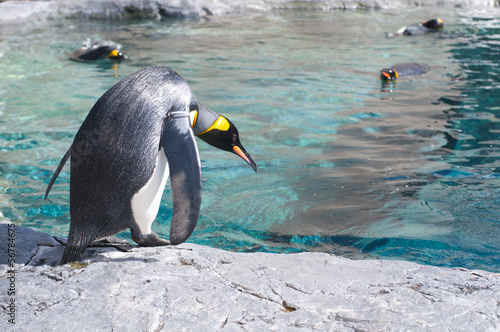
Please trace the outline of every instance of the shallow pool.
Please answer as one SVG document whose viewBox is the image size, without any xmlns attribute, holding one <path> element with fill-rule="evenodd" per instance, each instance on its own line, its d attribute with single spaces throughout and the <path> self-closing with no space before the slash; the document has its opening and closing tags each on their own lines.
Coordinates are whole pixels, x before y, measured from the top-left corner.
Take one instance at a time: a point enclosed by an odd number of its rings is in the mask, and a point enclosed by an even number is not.
<svg viewBox="0 0 500 332">
<path fill-rule="evenodd" d="M 109 87 L 142 67 L 157 65 L 171 67 L 188 80 L 201 103 L 228 117 L 238 126 L 244 146 L 260 167 L 257 174 L 237 157 L 199 142 L 203 171 L 203 202 L 198 226 L 189 241 L 229 250 L 289 253 L 303 251 L 329 252 L 352 258 L 400 259 L 441 266 L 459 266 L 500 272 L 500 68 L 500 9 L 466 10 L 442 7 L 423 7 L 402 12 L 276 12 L 264 15 L 214 18 L 210 20 L 116 21 L 59 20 L 42 27 L 0 32 L 0 210 L 3 217 L 15 223 L 65 237 L 69 228 L 69 166 L 64 169 L 47 201 L 43 200 L 44 191 L 56 167 L 90 108 Z M 68 61 L 66 56 L 88 38 L 119 42 L 130 59 L 118 64 L 110 63 L 89 64 Z M 405 61 L 424 62 L 432 67 L 428 75 L 387 85 L 380 84 L 377 73 L 382 68 Z M 401 26 L 439 16 L 446 22 L 444 32 L 423 37 L 387 38 L 385 34 Z M 167 187 L 154 228 L 162 237 L 168 238 L 172 201 Z M 118 236 L 130 240 L 129 231 Z"/>
</svg>

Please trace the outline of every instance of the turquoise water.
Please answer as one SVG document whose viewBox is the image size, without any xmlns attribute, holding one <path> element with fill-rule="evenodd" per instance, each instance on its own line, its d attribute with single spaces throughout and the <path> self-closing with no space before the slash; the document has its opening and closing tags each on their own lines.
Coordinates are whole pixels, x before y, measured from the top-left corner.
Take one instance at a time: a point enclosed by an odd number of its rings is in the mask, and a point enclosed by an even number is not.
<svg viewBox="0 0 500 332">
<path fill-rule="evenodd" d="M 329 252 L 352 258 L 400 259 L 441 266 L 456 266 L 500 272 L 500 127 L 499 123 L 500 81 L 500 9 L 491 7 L 481 10 L 424 7 L 397 14 L 390 12 L 279 12 L 248 17 L 226 17 L 207 20 L 111 21 L 62 20 L 39 27 L 0 31 L 0 206 L 3 217 L 18 224 L 66 237 L 69 229 L 69 167 L 63 170 L 47 201 L 42 200 L 48 181 L 90 108 L 104 92 L 122 78 L 148 65 L 170 66 L 189 81 L 200 102 L 228 117 L 238 126 L 243 144 L 260 167 L 257 174 L 236 156 L 212 148 L 199 140 L 203 171 L 203 202 L 198 226 L 188 241 L 243 252 L 260 251 L 286 253 L 305 251 Z M 89 38 L 119 42 L 130 59 L 119 64 L 109 63 L 90 64 L 67 61 L 67 54 Z M 382 68 L 404 61 L 426 62 L 432 68 L 429 75 L 382 86 L 376 73 Z M 439 15 L 446 22 L 444 32 L 420 38 L 385 38 L 385 32 Z M 168 238 L 172 201 L 167 188 L 153 229 L 163 237 Z M 126 231 L 118 236 L 131 239 Z"/>
</svg>

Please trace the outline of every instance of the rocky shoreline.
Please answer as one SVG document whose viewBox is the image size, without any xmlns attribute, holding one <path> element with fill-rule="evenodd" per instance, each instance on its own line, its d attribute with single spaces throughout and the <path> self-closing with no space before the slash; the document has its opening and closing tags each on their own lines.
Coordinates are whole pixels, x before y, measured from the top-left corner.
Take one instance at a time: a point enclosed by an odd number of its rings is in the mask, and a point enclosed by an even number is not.
<svg viewBox="0 0 500 332">
<path fill-rule="evenodd" d="M 15 231 L 14 242 L 9 240 L 12 236 L 7 223 L 0 224 L 0 331 L 65 331 L 84 328 L 94 331 L 209 331 L 217 330 L 280 331 L 310 330 L 327 331 L 446 331 L 498 331 L 500 327 L 500 274 L 459 268 L 440 268 L 401 261 L 351 260 L 324 253 L 306 253 L 285 255 L 261 253 L 234 253 L 194 244 L 184 244 L 176 247 L 142 248 L 128 244 L 119 244 L 88 248 L 84 264 L 58 266 L 63 250 L 64 239 L 19 226 L 9 226 Z M 8 245 L 15 243 L 15 263 L 12 268 L 7 265 Z M 8 323 L 12 313 L 16 324 Z"/>
<path fill-rule="evenodd" d="M 40 0 L 28 1 L 11 0 L 0 2 L 0 24 L 21 24 L 27 22 L 35 22 L 58 18 L 80 18 L 103 19 L 138 18 L 151 18 L 158 19 L 166 17 L 189 17 L 200 18 L 225 15 L 243 15 L 257 13 L 263 13 L 275 10 L 311 10 L 322 11 L 368 9 L 398 9 L 418 6 L 441 5 L 467 6 L 474 5 L 491 5 L 493 1 L 475 0 L 383 0 L 305 0 L 301 1 L 287 0 L 244 0 L 240 1 L 228 0 L 157 0 L 153 1 L 147 0 Z"/>
</svg>

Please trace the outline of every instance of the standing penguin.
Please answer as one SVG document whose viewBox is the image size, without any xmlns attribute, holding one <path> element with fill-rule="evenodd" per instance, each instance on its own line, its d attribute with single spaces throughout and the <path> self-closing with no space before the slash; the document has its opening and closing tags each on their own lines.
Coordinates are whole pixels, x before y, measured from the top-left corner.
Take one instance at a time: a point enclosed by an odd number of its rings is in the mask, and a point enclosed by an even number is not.
<svg viewBox="0 0 500 332">
<path fill-rule="evenodd" d="M 173 70 L 162 67 L 149 67 L 141 70 L 127 77 L 108 90 L 93 107 L 77 133 L 72 144 L 60 162 L 47 188 L 45 199 L 68 158 L 71 157 L 70 181 L 70 209 L 71 219 L 68 240 L 62 259 L 61 264 L 81 259 L 85 249 L 92 243 L 130 228 L 133 241 L 142 246 L 176 245 L 184 242 L 192 233 L 197 223 L 201 201 L 201 168 L 195 136 L 218 148 L 237 154 L 257 171 L 257 166 L 240 142 L 237 129 L 228 119 L 210 110 L 199 103 L 186 81 Z M 173 212 L 169 241 L 160 238 L 150 229 L 158 211 L 163 191 L 169 174 L 173 201 Z"/>
</svg>

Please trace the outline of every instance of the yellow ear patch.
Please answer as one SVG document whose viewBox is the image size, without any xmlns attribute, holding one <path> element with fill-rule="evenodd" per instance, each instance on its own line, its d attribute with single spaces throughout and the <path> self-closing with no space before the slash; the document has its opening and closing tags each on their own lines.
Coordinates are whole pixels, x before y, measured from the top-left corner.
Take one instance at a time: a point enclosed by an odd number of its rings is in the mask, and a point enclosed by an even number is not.
<svg viewBox="0 0 500 332">
<path fill-rule="evenodd" d="M 398 74 L 396 70 L 394 70 L 395 76 L 397 78 L 398 78 Z"/>
<path fill-rule="evenodd" d="M 118 51 L 116 50 L 112 50 L 114 51 L 111 51 L 109 55 L 108 54 L 107 58 L 113 57 L 117 57 L 118 55 Z"/>
<path fill-rule="evenodd" d="M 206 130 L 198 134 L 199 135 L 203 134 L 212 130 L 215 129 L 222 131 L 227 131 L 230 127 L 230 125 L 226 118 L 222 117 L 224 116 L 219 116 L 217 120 Z"/>
<path fill-rule="evenodd" d="M 192 129 L 196 124 L 198 115 L 198 111 L 196 110 L 189 112 L 189 116 L 191 123 Z"/>
</svg>

